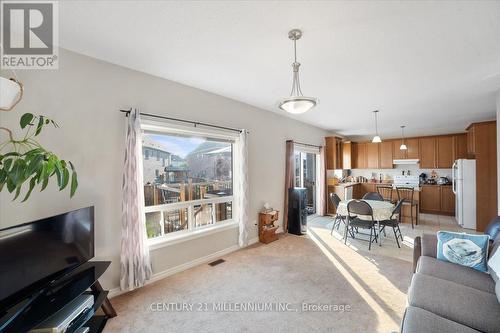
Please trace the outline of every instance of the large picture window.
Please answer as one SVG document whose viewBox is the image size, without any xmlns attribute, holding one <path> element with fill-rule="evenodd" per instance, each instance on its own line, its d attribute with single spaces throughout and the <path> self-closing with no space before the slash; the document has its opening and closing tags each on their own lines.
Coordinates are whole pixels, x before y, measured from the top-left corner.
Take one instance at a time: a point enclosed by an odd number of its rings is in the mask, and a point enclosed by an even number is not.
<svg viewBox="0 0 500 333">
<path fill-rule="evenodd" d="M 181 133 L 165 131 L 154 131 L 145 127 L 143 134 L 143 177 L 147 235 L 149 239 L 157 239 L 174 233 L 179 234 L 210 227 L 225 222 L 231 221 L 233 217 L 233 156 L 235 142 L 230 138 L 212 137 L 195 133 Z"/>
</svg>

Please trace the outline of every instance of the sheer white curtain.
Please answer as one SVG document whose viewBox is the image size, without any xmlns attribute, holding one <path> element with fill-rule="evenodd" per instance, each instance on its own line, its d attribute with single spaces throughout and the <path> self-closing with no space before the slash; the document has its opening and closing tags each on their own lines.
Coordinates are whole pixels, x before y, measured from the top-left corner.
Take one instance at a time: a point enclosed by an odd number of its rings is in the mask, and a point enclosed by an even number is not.
<svg viewBox="0 0 500 333">
<path fill-rule="evenodd" d="M 237 216 L 239 223 L 239 247 L 246 247 L 249 243 L 249 228 L 250 230 L 249 222 L 249 206 L 248 161 L 248 149 L 247 145 L 248 135 L 246 130 L 242 130 L 239 136 L 237 147 L 237 159 L 238 163 L 237 172 L 238 172 L 236 184 L 238 196 L 237 198 L 238 204 Z"/>
<path fill-rule="evenodd" d="M 122 231 L 121 254 L 121 267 L 120 286 L 122 290 L 132 290 L 143 285 L 152 275 L 145 223 L 143 183 L 142 154 L 142 136 L 139 111 L 136 109 L 131 111 L 127 119 L 127 127 L 125 161 L 122 189 L 123 194 L 122 205 Z"/>
</svg>

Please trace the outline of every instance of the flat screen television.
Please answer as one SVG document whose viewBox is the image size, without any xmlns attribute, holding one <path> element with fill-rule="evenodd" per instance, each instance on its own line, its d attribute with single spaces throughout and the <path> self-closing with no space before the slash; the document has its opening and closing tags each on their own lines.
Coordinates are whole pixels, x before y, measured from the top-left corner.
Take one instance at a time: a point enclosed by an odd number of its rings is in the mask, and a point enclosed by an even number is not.
<svg viewBox="0 0 500 333">
<path fill-rule="evenodd" d="M 0 311 L 5 310 L 28 297 L 34 292 L 41 289 L 91 259 L 94 255 L 94 207 L 92 206 L 32 222 L 0 230 Z"/>
</svg>

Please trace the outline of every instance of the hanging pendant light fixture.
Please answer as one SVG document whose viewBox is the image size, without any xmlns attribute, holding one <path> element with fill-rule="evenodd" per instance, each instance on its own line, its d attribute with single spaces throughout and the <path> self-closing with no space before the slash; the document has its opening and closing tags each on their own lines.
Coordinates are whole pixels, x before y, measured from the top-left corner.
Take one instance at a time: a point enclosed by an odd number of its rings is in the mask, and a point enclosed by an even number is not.
<svg viewBox="0 0 500 333">
<path fill-rule="evenodd" d="M 374 110 L 376 111 L 373 111 L 375 119 L 375 135 L 372 140 L 372 143 L 381 143 L 382 141 L 378 133 L 378 128 L 377 115 L 379 111 L 378 110 Z"/>
<path fill-rule="evenodd" d="M 287 112 L 294 114 L 300 114 L 306 112 L 315 107 L 318 101 L 317 98 L 303 96 L 300 85 L 299 72 L 300 64 L 297 60 L 296 41 L 302 37 L 302 32 L 298 29 L 292 29 L 288 34 L 288 38 L 292 40 L 294 44 L 294 62 L 292 63 L 293 73 L 293 79 L 292 88 L 290 96 L 281 100 L 279 104 L 279 108 Z"/>
<path fill-rule="evenodd" d="M 407 150 L 407 147 L 405 143 L 404 128 L 406 127 L 403 125 L 401 126 L 399 127 L 401 127 L 402 135 L 402 144 L 400 146 L 400 150 Z"/>
</svg>

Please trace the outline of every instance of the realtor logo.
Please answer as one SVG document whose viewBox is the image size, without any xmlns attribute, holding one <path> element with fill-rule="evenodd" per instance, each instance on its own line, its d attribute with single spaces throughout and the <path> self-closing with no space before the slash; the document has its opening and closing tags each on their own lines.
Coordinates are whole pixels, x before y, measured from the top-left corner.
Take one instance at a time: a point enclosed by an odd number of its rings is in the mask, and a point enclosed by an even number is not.
<svg viewBox="0 0 500 333">
<path fill-rule="evenodd" d="M 58 69 L 58 1 L 1 1 L 1 18 L 0 31 L 1 39 L 0 68 L 5 69 Z"/>
</svg>

